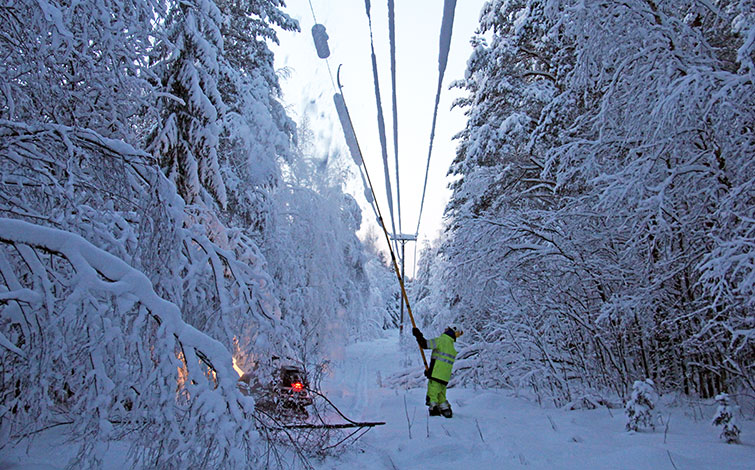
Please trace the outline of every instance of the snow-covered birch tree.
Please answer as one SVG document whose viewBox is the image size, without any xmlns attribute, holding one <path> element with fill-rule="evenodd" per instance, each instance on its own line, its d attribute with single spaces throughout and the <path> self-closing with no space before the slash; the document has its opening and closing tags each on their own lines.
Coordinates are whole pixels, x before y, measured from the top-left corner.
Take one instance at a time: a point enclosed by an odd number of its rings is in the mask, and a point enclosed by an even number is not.
<svg viewBox="0 0 755 470">
<path fill-rule="evenodd" d="M 150 102 L 151 94 L 145 61 L 153 40 L 159 32 L 153 29 L 151 23 L 158 0 L 105 0 L 100 2 L 34 1 L 21 0 L 3 3 L 0 7 L 0 21 L 3 25 L 3 33 L 0 37 L 3 53 L 0 65 L 0 119 L 15 121 L 54 123 L 91 129 L 105 136 L 124 139 L 135 144 L 138 133 L 134 126 L 141 108 Z"/>
<path fill-rule="evenodd" d="M 343 159 L 344 154 L 335 153 L 319 156 L 307 124 L 307 120 L 303 118 L 299 131 L 300 137 L 297 151 L 289 164 L 284 165 L 284 182 L 272 195 L 274 215 L 270 237 L 275 242 L 266 244 L 265 255 L 273 267 L 272 273 L 280 299 L 282 316 L 294 325 L 299 335 L 298 349 L 301 356 L 312 362 L 326 360 L 359 335 L 374 335 L 382 329 L 381 318 L 368 305 L 370 296 L 364 248 L 356 233 L 362 222 L 361 210 L 353 197 L 342 190 L 343 174 L 348 171 Z"/>
<path fill-rule="evenodd" d="M 489 2 L 484 9 L 466 76 L 459 84 L 470 93 L 457 104 L 466 107 L 469 117 L 451 173 L 456 176 L 447 237 L 441 250 L 448 259 L 446 307 L 483 336 L 490 333 L 489 351 L 518 349 L 519 356 L 501 377 L 568 400 L 597 387 L 623 396 L 636 378 L 651 376 L 661 390 L 674 389 L 709 397 L 721 390 L 752 384 L 752 327 L 745 319 L 752 304 L 752 246 L 746 235 L 752 231 L 753 14 L 746 1 L 690 2 L 640 0 L 620 3 L 524 0 Z"/>
</svg>

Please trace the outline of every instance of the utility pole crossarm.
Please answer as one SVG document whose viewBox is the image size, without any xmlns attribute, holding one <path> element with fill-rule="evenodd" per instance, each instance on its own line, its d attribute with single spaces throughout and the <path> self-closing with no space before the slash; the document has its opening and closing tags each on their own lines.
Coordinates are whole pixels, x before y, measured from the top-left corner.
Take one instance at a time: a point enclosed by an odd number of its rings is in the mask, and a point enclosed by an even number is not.
<svg viewBox="0 0 755 470">
<path fill-rule="evenodd" d="M 392 240 L 405 242 L 408 241 L 414 241 L 418 240 L 416 234 L 396 234 L 390 237 Z"/>
</svg>

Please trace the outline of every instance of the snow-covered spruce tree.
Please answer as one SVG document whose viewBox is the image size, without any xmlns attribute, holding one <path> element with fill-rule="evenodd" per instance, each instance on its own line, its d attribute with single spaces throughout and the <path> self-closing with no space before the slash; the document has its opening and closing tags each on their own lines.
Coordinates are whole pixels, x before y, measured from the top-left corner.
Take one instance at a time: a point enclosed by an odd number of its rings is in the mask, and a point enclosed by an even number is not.
<svg viewBox="0 0 755 470">
<path fill-rule="evenodd" d="M 447 274 L 450 306 L 478 332 L 503 330 L 507 338 L 485 350 L 513 348 L 524 352 L 510 369 L 540 390 L 569 400 L 573 393 L 599 387 L 624 395 L 634 374 L 652 376 L 664 387 L 709 396 L 729 381 L 752 386 L 751 336 L 745 322 L 752 269 L 736 271 L 751 250 L 747 237 L 754 224 L 745 214 L 753 182 L 751 155 L 753 117 L 751 67 L 753 18 L 744 2 L 719 2 L 706 8 L 695 2 L 657 2 L 645 0 L 615 3 L 533 1 L 491 2 L 482 10 L 481 29 L 463 86 L 471 94 L 460 102 L 470 115 L 451 173 L 459 177 L 449 206 L 450 230 L 442 250 L 452 268 Z M 514 123 L 529 122 L 526 133 L 518 133 Z M 539 168 L 528 171 L 525 161 Z"/>
<path fill-rule="evenodd" d="M 161 79 L 160 87 L 162 94 L 159 117 L 148 139 L 148 149 L 159 158 L 160 165 L 168 176 L 176 185 L 181 196 L 190 204 L 200 203 L 211 206 L 214 200 L 221 208 L 227 205 L 227 196 L 218 161 L 218 148 L 222 117 L 225 112 L 225 105 L 219 92 L 218 85 L 223 58 L 223 40 L 220 29 L 222 16 L 214 0 L 189 0 L 169 4 L 165 20 L 166 35 L 152 54 L 154 60 L 153 73 Z"/>
<path fill-rule="evenodd" d="M 740 435 L 741 431 L 738 425 L 736 414 L 738 407 L 732 404 L 729 395 L 725 393 L 720 393 L 715 398 L 718 405 L 717 410 L 712 420 L 712 425 L 721 428 L 720 438 L 730 444 L 740 443 Z"/>
<path fill-rule="evenodd" d="M 187 322 L 209 333 L 233 350 L 243 370 L 251 369 L 256 358 L 283 353 L 288 333 L 279 311 L 260 246 L 263 215 L 269 211 L 266 192 L 276 181 L 279 173 L 276 158 L 287 155 L 292 133 L 290 121 L 275 98 L 278 92 L 266 39 L 275 40 L 274 25 L 294 30 L 296 23 L 278 10 L 275 1 L 221 2 L 207 1 L 170 4 L 165 20 L 166 38 L 156 49 L 153 72 L 161 77 L 165 95 L 160 109 L 161 117 L 148 139 L 150 149 L 158 155 L 162 168 L 175 183 L 186 202 L 180 223 L 191 240 L 165 272 L 167 278 L 181 279 L 180 283 L 166 282 L 163 294 L 181 307 Z M 231 198 L 226 189 L 226 179 L 232 185 Z"/>
<path fill-rule="evenodd" d="M 626 431 L 638 431 L 643 428 L 648 428 L 655 429 L 655 421 L 654 410 L 658 396 L 655 390 L 655 385 L 651 379 L 645 379 L 644 381 L 636 380 L 633 385 L 631 396 L 625 406 L 625 413 L 627 418 Z"/>
<path fill-rule="evenodd" d="M 269 42 L 278 43 L 275 27 L 290 31 L 298 31 L 298 23 L 280 10 L 284 3 L 279 0 L 217 0 L 218 6 L 224 18 L 220 28 L 224 41 L 224 61 L 221 66 L 218 88 L 227 109 L 223 117 L 223 131 L 220 136 L 219 150 L 220 168 L 227 191 L 228 209 L 224 217 L 232 219 L 234 225 L 252 230 L 251 236 L 262 240 L 271 214 L 270 190 L 280 182 L 279 159 L 290 162 L 296 124 L 288 117 L 279 101 L 280 88 L 273 62 L 273 55 L 268 46 Z"/>
</svg>

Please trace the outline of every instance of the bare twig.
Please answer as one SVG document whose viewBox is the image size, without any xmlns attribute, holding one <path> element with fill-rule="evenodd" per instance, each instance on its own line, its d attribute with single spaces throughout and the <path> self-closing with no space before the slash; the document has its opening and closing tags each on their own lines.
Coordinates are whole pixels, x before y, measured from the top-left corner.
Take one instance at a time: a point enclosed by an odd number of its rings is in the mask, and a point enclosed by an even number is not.
<svg viewBox="0 0 755 470">
<path fill-rule="evenodd" d="M 64 425 L 73 424 L 73 421 L 68 421 L 62 422 L 53 423 L 49 425 L 42 428 L 24 433 L 17 436 L 11 436 L 14 438 L 18 438 L 20 442 L 20 440 L 28 437 L 34 434 L 40 433 L 55 427 Z"/>
<path fill-rule="evenodd" d="M 485 442 L 483 435 L 480 428 L 479 423 L 476 417 L 475 419 L 475 423 L 479 434 L 482 442 Z"/>
<path fill-rule="evenodd" d="M 380 425 L 384 425 L 386 422 L 351 422 L 353 423 L 317 424 L 310 423 L 294 424 L 281 424 L 281 429 L 335 429 L 358 428 L 369 428 Z"/>
<path fill-rule="evenodd" d="M 282 431 L 291 445 L 296 455 L 304 467 L 308 469 L 312 469 L 314 468 L 309 462 L 302 448 L 298 443 L 296 438 L 272 415 L 258 409 L 253 417 L 259 425 L 258 428 L 262 428 L 267 436 L 266 440 L 269 444 L 268 448 L 268 452 L 272 450 L 279 464 L 282 463 L 280 457 L 277 447 L 274 444 L 274 440 L 269 436 L 271 435 L 270 431 L 273 430 Z M 259 417 L 263 416 L 269 420 L 267 423 Z M 269 422 L 275 423 L 275 427 L 269 426 Z"/>
<path fill-rule="evenodd" d="M 558 432 L 558 429 L 556 425 L 550 415 L 546 415 L 547 419 L 548 419 L 553 430 L 553 431 Z"/>
<path fill-rule="evenodd" d="M 412 434 L 411 430 L 412 426 L 412 420 L 409 419 L 407 404 L 406 400 L 406 396 L 405 393 L 403 398 L 404 402 L 404 405 L 406 418 L 407 422 L 409 439 L 412 439 Z M 415 410 L 416 412 L 416 408 L 415 406 Z"/>
<path fill-rule="evenodd" d="M 362 428 L 360 427 L 336 443 L 320 450 L 324 451 L 334 448 L 343 443 L 353 436 L 359 433 L 353 440 L 356 441 L 370 429 L 368 428 Z"/>
<path fill-rule="evenodd" d="M 386 422 L 380 422 L 364 423 L 356 422 L 348 418 L 324 395 L 317 390 L 307 389 L 309 391 L 324 399 L 343 419 L 347 421 L 353 425 L 360 426 L 369 426 L 382 425 Z"/>
<path fill-rule="evenodd" d="M 664 438 L 664 444 L 666 444 L 667 436 L 671 416 L 670 413 L 665 423 Z"/>
<path fill-rule="evenodd" d="M 670 451 L 667 450 L 667 454 L 674 469 L 677 470 L 678 470 L 678 468 L 675 464 L 671 456 Z"/>
<path fill-rule="evenodd" d="M 547 72 L 539 71 L 528 71 L 521 74 L 520 77 L 523 78 L 531 76 L 539 76 L 547 78 L 554 82 L 557 82 L 556 78 L 551 74 Z"/>
</svg>

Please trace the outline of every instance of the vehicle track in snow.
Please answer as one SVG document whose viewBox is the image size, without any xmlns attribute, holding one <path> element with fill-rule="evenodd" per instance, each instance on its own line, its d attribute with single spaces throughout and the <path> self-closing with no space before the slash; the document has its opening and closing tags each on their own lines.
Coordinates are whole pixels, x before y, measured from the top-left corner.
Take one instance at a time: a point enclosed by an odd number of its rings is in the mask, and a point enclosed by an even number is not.
<svg viewBox="0 0 755 470">
<path fill-rule="evenodd" d="M 366 371 L 367 367 L 363 361 L 360 361 L 358 369 L 359 371 L 356 377 L 356 380 L 354 384 L 355 395 L 353 404 L 350 412 L 353 416 L 357 416 L 361 419 L 364 414 L 364 410 L 367 404 L 367 398 L 366 394 L 368 393 L 366 379 Z"/>
<path fill-rule="evenodd" d="M 357 420 L 364 420 L 366 415 L 374 415 L 366 411 L 372 402 L 373 389 L 377 386 L 374 380 L 375 371 L 372 366 L 379 359 L 368 343 L 358 343 L 349 346 L 341 359 L 334 361 L 330 376 L 323 381 L 323 389 L 326 394 L 347 417 Z"/>
</svg>

